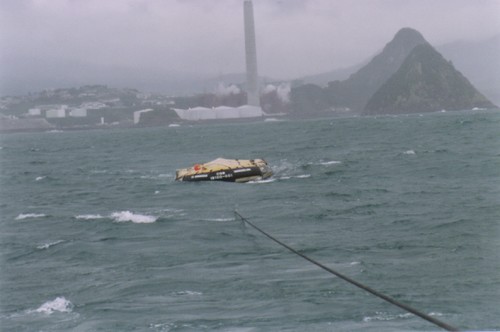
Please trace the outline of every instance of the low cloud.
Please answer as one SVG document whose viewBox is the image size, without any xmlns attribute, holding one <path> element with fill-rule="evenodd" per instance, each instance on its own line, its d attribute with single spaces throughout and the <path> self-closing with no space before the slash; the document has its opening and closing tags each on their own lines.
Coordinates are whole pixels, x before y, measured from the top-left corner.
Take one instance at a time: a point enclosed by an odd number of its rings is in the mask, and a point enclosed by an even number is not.
<svg viewBox="0 0 500 332">
<path fill-rule="evenodd" d="M 41 67 L 47 58 L 106 66 L 118 66 L 132 68 L 151 68 L 189 73 L 217 75 L 244 71 L 243 8 L 241 0 L 58 0 L 13 0 L 0 2 L 0 67 L 14 66 L 17 58 L 34 57 Z M 363 1 L 341 0 L 254 0 L 254 6 L 259 74 L 278 79 L 291 79 L 356 64 L 373 56 L 403 27 L 412 27 L 421 32 L 428 41 L 435 45 L 462 39 L 467 40 L 485 39 L 500 33 L 500 0 L 472 0 L 383 0 Z M 54 68 L 54 76 L 66 74 Z"/>
</svg>

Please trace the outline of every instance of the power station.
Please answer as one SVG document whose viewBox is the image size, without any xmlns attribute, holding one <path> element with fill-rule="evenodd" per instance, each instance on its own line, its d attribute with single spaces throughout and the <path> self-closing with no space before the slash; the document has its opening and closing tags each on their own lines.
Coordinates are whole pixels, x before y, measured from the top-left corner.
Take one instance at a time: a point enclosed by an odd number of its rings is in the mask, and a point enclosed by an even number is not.
<svg viewBox="0 0 500 332">
<path fill-rule="evenodd" d="M 247 101 L 248 105 L 256 106 L 260 107 L 259 86 L 258 80 L 257 59 L 256 44 L 254 20 L 253 9 L 253 5 L 251 0 L 245 0 L 244 5 L 244 20 L 245 42 L 246 65 Z"/>
<path fill-rule="evenodd" d="M 251 0 L 244 0 L 244 23 L 245 45 L 246 69 L 246 78 L 247 104 L 239 107 L 232 107 L 222 106 L 210 108 L 204 107 L 197 107 L 189 109 L 173 109 L 182 120 L 193 121 L 205 120 L 226 119 L 251 118 L 261 117 L 265 115 L 260 105 L 260 96 L 258 75 L 255 31 L 253 9 L 253 5 Z"/>
</svg>

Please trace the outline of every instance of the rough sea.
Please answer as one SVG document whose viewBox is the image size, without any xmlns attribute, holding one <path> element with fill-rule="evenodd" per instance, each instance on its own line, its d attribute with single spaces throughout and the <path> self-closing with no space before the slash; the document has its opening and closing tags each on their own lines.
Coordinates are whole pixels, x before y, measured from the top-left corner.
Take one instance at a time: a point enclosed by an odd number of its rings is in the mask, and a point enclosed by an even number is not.
<svg viewBox="0 0 500 332">
<path fill-rule="evenodd" d="M 235 217 L 234 210 L 288 245 L 331 268 L 461 330 L 500 330 L 500 111 L 467 111 L 414 115 L 363 117 L 343 117 L 308 120 L 216 124 L 152 128 L 8 134 L 0 135 L 0 234 L 1 256 L 0 285 L 0 330 L 5 331 L 437 331 L 441 329 L 329 274 L 274 243 Z M 275 172 L 271 179 L 252 183 L 175 183 L 175 170 L 219 157 L 244 159 L 265 158 Z"/>
</svg>

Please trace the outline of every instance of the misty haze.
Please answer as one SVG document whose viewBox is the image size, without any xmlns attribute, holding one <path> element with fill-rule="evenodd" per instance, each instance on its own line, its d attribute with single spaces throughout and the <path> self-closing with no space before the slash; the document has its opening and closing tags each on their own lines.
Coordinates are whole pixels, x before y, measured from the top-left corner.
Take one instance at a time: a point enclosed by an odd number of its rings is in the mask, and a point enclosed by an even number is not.
<svg viewBox="0 0 500 332">
<path fill-rule="evenodd" d="M 213 90 L 220 79 L 228 79 L 230 83 L 242 83 L 231 74 L 245 72 L 242 12 L 242 0 L 212 1 L 106 1 L 105 5 L 98 1 L 58 1 L 3 1 L 0 8 L 2 14 L 1 53 L 2 78 L 1 95 L 23 94 L 49 88 L 77 87 L 82 85 L 103 84 L 120 88 L 134 88 L 147 92 L 159 92 L 169 94 L 189 94 Z M 325 85 L 330 80 L 347 78 L 355 69 L 348 69 L 367 62 L 403 27 L 414 28 L 476 84 L 499 83 L 491 78 L 499 73 L 499 19 L 500 11 L 498 1 L 416 1 L 396 3 L 389 1 L 354 2 L 350 1 L 255 1 L 256 32 L 260 74 L 270 80 L 291 80 L 334 71 L 331 78 L 320 78 Z"/>
<path fill-rule="evenodd" d="M 0 0 L 0 326 L 7 331 L 360 331 L 500 330 L 499 235 L 500 147 L 500 0 L 355 0 Z"/>
</svg>

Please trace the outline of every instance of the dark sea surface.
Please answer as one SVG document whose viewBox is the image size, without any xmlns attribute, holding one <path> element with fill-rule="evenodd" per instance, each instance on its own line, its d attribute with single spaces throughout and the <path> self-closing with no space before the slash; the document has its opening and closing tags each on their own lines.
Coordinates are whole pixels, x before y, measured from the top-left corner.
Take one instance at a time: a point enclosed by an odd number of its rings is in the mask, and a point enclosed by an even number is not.
<svg viewBox="0 0 500 332">
<path fill-rule="evenodd" d="M 0 136 L 1 177 L 1 217 L 0 326 L 2 331 L 427 331 L 440 329 L 331 275 L 281 247 L 235 218 L 234 210 L 290 246 L 340 272 L 440 320 L 464 330 L 500 330 L 500 111 L 465 111 L 402 116 L 359 117 L 249 123 L 218 124 L 156 128 L 8 134 Z M 218 158 L 265 158 L 276 173 L 270 180 L 253 183 L 175 183 L 175 169 Z"/>
</svg>

